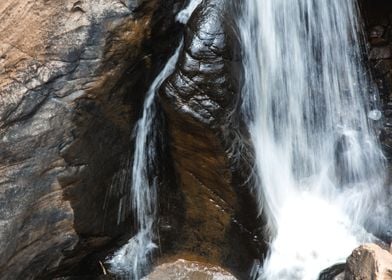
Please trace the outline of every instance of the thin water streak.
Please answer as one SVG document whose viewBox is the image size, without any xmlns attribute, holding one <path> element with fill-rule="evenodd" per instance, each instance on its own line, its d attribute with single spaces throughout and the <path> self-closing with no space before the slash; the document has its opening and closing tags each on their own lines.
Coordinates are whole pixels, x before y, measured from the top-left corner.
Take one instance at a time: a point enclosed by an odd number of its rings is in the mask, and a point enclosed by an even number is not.
<svg viewBox="0 0 392 280">
<path fill-rule="evenodd" d="M 155 227 L 157 212 L 157 178 L 151 178 L 154 173 L 154 162 L 156 158 L 156 136 L 154 133 L 159 130 L 156 120 L 157 114 L 155 99 L 157 92 L 165 80 L 173 73 L 181 51 L 183 46 L 183 40 L 182 40 L 174 53 L 160 73 L 155 79 L 147 92 L 143 107 L 142 117 L 138 121 L 135 127 L 135 142 L 134 159 L 132 167 L 131 186 L 131 203 L 137 224 L 137 233 L 119 250 L 114 255 L 109 261 L 111 267 L 111 271 L 126 279 L 139 280 L 149 271 L 153 253 L 159 246 L 154 242 L 157 239 Z M 176 20 L 184 24 L 186 24 L 193 12 L 201 2 L 200 0 L 191 0 L 185 8 L 177 14 Z M 120 204 L 119 212 L 122 206 Z"/>
</svg>

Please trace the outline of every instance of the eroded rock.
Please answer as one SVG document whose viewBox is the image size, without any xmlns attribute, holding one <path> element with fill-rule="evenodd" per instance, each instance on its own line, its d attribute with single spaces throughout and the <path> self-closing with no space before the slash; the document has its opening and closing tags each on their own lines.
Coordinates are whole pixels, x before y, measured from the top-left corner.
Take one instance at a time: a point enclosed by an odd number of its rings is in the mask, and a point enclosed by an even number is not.
<svg viewBox="0 0 392 280">
<path fill-rule="evenodd" d="M 161 40 L 161 46 L 154 47 L 153 40 L 173 31 L 175 6 L 182 1 L 167 1 L 163 4 L 156 0 L 136 1 L 104 0 L 65 0 L 43 1 L 6 0 L 0 2 L 0 279 L 14 279 L 53 278 L 58 274 L 66 274 L 71 270 L 79 270 L 85 256 L 109 244 L 119 236 L 131 231 L 128 210 L 120 220 L 117 216 L 120 200 L 128 195 L 127 191 L 112 184 L 114 174 L 121 172 L 120 158 L 131 153 L 130 135 L 135 121 L 138 117 L 144 94 L 156 70 L 155 64 L 168 56 L 167 52 L 171 49 L 170 41 L 177 38 Z"/>
<path fill-rule="evenodd" d="M 250 175 L 250 167 L 252 163 L 251 149 L 247 142 L 248 136 L 241 123 L 239 114 L 241 67 L 238 44 L 229 3 L 222 0 L 205 0 L 195 11 L 185 30 L 184 48 L 180 56 L 176 71 L 169 78 L 160 92 L 160 101 L 163 107 L 167 121 L 167 127 L 171 156 L 177 178 L 178 190 L 177 197 L 181 197 L 181 207 L 164 210 L 169 217 L 177 217 L 178 225 L 166 234 L 167 239 L 173 238 L 171 247 L 167 254 L 179 258 L 192 257 L 228 268 L 238 277 L 247 279 L 254 259 L 259 257 L 262 243 L 255 205 L 246 182 Z M 180 217 L 173 209 L 182 209 Z M 244 143 L 240 148 L 236 143 Z"/>
<path fill-rule="evenodd" d="M 129 190 L 124 182 L 132 157 L 131 131 L 140 113 L 145 92 L 154 76 L 178 43 L 181 28 L 174 23 L 174 13 L 180 9 L 182 1 L 57 0 L 45 1 L 6 0 L 0 3 L 0 249 L 0 279 L 51 279 L 63 276 L 82 276 L 86 256 L 103 248 L 114 248 L 117 238 L 133 230 L 128 202 Z M 248 135 L 239 113 L 241 69 L 240 53 L 228 2 L 221 0 L 204 0 L 186 27 L 184 48 L 177 69 L 161 90 L 159 104 L 164 110 L 159 112 L 163 137 L 162 146 L 168 146 L 169 153 L 160 153 L 163 172 L 167 178 L 160 183 L 160 210 L 159 225 L 163 258 L 187 256 L 231 269 L 236 276 L 246 279 L 254 258 L 258 258 L 264 247 L 255 205 L 247 185 L 252 169 L 252 153 Z M 91 269 L 101 269 L 96 261 Z"/>
</svg>

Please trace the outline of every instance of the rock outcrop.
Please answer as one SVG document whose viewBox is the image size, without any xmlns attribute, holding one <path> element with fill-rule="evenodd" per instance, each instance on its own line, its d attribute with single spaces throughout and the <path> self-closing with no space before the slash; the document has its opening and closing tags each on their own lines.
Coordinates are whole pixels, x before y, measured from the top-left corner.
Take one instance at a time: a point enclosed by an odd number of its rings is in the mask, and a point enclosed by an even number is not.
<svg viewBox="0 0 392 280">
<path fill-rule="evenodd" d="M 0 256 L 0 279 L 51 279 L 62 276 L 86 277 L 103 269 L 97 261 L 91 262 L 98 253 L 101 259 L 132 234 L 132 217 L 128 202 L 129 190 L 124 180 L 132 160 L 131 132 L 140 113 L 145 93 L 149 85 L 178 44 L 183 27 L 174 22 L 174 14 L 183 6 L 183 1 L 62 0 L 44 1 L 5 0 L 0 3 Z M 239 279 L 247 279 L 253 260 L 260 257 L 265 245 L 262 239 L 262 225 L 248 185 L 251 181 L 252 153 L 248 135 L 240 116 L 241 59 L 231 4 L 223 0 L 204 0 L 185 28 L 184 48 L 175 72 L 163 85 L 157 103 L 162 136 L 158 153 L 162 180 L 159 184 L 160 208 L 159 224 L 161 252 L 160 262 L 181 258 L 208 263 L 230 269 Z"/>
<path fill-rule="evenodd" d="M 239 106 L 240 102 L 241 60 L 234 22 L 230 20 L 233 16 L 229 2 L 222 0 L 205 0 L 195 11 L 185 30 L 184 48 L 180 56 L 176 71 L 165 83 L 160 93 L 160 100 L 166 117 L 170 154 L 173 161 L 178 186 L 162 193 L 171 193 L 181 198 L 180 206 L 162 210 L 163 216 L 176 217 L 175 226 L 163 238 L 175 238 L 167 249 L 166 257 L 198 260 L 228 268 L 239 278 L 247 279 L 253 260 L 259 257 L 264 246 L 261 238 L 255 203 L 249 192 L 249 186 L 245 184 L 249 178 L 252 161 L 250 145 L 246 144 L 248 136 L 241 119 Z M 174 212 L 181 212 L 180 217 Z M 168 203 L 170 198 L 163 200 Z"/>
<path fill-rule="evenodd" d="M 111 187 L 114 174 L 121 172 L 120 159 L 131 152 L 130 136 L 134 123 L 139 114 L 145 91 L 161 64 L 169 55 L 176 37 L 166 36 L 177 30 L 173 15 L 180 7 L 181 1 L 64 0 L 44 1 L 5 0 L 0 2 L 0 279 L 15 279 L 52 278 L 59 273 L 60 267 L 64 271 L 80 270 L 77 266 L 85 264 L 82 260 L 85 256 L 108 245 L 125 232 L 130 232 L 129 212 L 123 220 L 117 217 L 120 198 L 127 195 L 126 191 Z M 161 42 L 154 45 L 154 40 Z"/>
<path fill-rule="evenodd" d="M 344 280 L 392 280 L 392 254 L 375 244 L 365 244 L 354 250 L 351 256 L 347 260 Z"/>
</svg>

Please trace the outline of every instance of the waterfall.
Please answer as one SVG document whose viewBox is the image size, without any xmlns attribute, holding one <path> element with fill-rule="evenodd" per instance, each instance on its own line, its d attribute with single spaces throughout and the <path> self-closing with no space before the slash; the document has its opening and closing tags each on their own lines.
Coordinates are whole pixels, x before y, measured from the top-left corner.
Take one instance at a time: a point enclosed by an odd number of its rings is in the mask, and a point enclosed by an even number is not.
<svg viewBox="0 0 392 280">
<path fill-rule="evenodd" d="M 156 137 L 155 133 L 160 129 L 157 126 L 157 112 L 155 100 L 156 95 L 163 82 L 173 73 L 181 51 L 183 46 L 183 39 L 162 70 L 155 79 L 151 85 L 146 95 L 143 107 L 142 117 L 138 121 L 135 127 L 135 143 L 133 164 L 131 170 L 132 178 L 130 184 L 131 190 L 132 208 L 137 224 L 137 233 L 121 249 L 117 251 L 109 262 L 111 266 L 111 271 L 127 279 L 139 280 L 148 272 L 153 252 L 159 246 L 155 243 L 156 237 L 155 223 L 157 212 L 157 185 L 156 178 L 150 178 L 154 172 L 156 145 L 155 141 Z M 186 7 L 177 14 L 176 20 L 181 23 L 186 24 L 192 13 L 197 7 L 202 0 L 191 0 Z"/>
<path fill-rule="evenodd" d="M 259 204 L 260 215 L 263 211 L 268 218 L 268 233 L 271 237 L 270 252 L 258 274 L 259 279 L 278 280 L 315 280 L 320 271 L 338 262 L 343 262 L 356 246 L 373 238 L 364 228 L 371 216 L 382 210 L 380 204 L 385 175 L 384 158 L 379 148 L 372 122 L 381 118 L 377 109 L 378 94 L 362 62 L 363 47 L 358 5 L 356 0 L 245 0 L 239 26 L 243 48 L 243 61 L 245 73 L 243 95 L 243 111 L 248 123 L 256 155 L 255 166 L 259 179 L 253 190 Z"/>
</svg>

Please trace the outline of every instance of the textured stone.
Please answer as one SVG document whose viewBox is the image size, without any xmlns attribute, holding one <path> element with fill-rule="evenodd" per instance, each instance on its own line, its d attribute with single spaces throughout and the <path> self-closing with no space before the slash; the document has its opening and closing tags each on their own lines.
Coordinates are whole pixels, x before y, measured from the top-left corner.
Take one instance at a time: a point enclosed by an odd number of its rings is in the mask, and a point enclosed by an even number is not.
<svg viewBox="0 0 392 280">
<path fill-rule="evenodd" d="M 132 232 L 128 201 L 129 192 L 124 177 L 132 160 L 131 132 L 141 109 L 144 95 L 149 84 L 178 42 L 182 27 L 174 23 L 174 14 L 180 9 L 182 1 L 61 0 L 47 1 L 6 0 L 0 3 L 0 243 L 0 279 L 55 278 L 65 276 L 80 276 L 86 266 L 101 273 L 98 261 L 104 259 L 93 255 L 94 264 L 85 259 L 95 251 L 116 249 L 118 237 Z M 160 241 L 163 256 L 187 256 L 228 267 L 245 280 L 253 259 L 259 257 L 263 246 L 254 203 L 245 182 L 249 179 L 252 164 L 251 149 L 239 115 L 240 57 L 229 6 L 224 0 L 203 1 L 186 28 L 184 48 L 176 71 L 165 84 L 161 92 L 158 107 L 165 109 L 159 115 L 163 134 L 160 172 L 165 175 L 160 185 Z"/>
<path fill-rule="evenodd" d="M 365 244 L 354 250 L 350 257 L 347 260 L 345 272 L 345 280 L 392 280 L 392 255 L 387 251 L 375 244 Z"/>
<path fill-rule="evenodd" d="M 198 262 L 194 262 L 183 260 L 177 260 L 177 261 L 169 263 L 162 264 L 156 267 L 153 272 L 144 278 L 142 280 L 174 280 L 172 279 L 181 280 L 236 280 L 236 278 L 228 272 L 219 267 L 209 265 Z"/>
<path fill-rule="evenodd" d="M 385 59 L 389 59 L 392 58 L 392 52 L 390 46 L 386 46 L 380 47 L 377 46 L 377 47 L 372 48 L 370 52 L 369 58 L 375 60 Z"/>
<path fill-rule="evenodd" d="M 132 230 L 128 212 L 122 220 L 117 218 L 119 201 L 128 194 L 127 190 L 119 189 L 116 184 L 112 184 L 113 176 L 128 166 L 120 166 L 120 159 L 130 154 L 131 147 L 130 136 L 135 120 L 138 116 L 144 94 L 156 70 L 155 65 L 166 58 L 171 39 L 160 39 L 174 30 L 174 1 L 167 1 L 163 4 L 156 0 L 136 1 L 104 0 L 25 0 L 0 0 L 0 273 L 0 279 L 15 279 L 54 278 L 58 274 L 66 274 L 70 271 L 84 269 L 82 259 L 89 254 L 109 244 L 121 235 Z M 155 47 L 152 41 L 159 38 L 161 45 Z"/>
<path fill-rule="evenodd" d="M 168 216 L 176 216 L 180 219 L 178 227 L 174 227 L 170 234 L 176 236 L 169 254 L 176 258 L 195 259 L 229 268 L 239 279 L 247 279 L 253 260 L 262 254 L 258 251 L 263 248 L 255 204 L 249 192 L 249 187 L 245 182 L 250 176 L 250 168 L 252 163 L 251 148 L 247 143 L 248 135 L 242 128 L 239 111 L 240 95 L 241 66 L 237 38 L 233 29 L 231 5 L 223 0 L 206 0 L 195 11 L 185 30 L 184 47 L 180 55 L 176 70 L 164 84 L 160 92 L 160 98 L 166 117 L 171 156 L 177 178 L 178 194 L 182 203 L 182 218 L 170 211 Z M 240 147 L 237 143 L 244 143 Z"/>
</svg>

